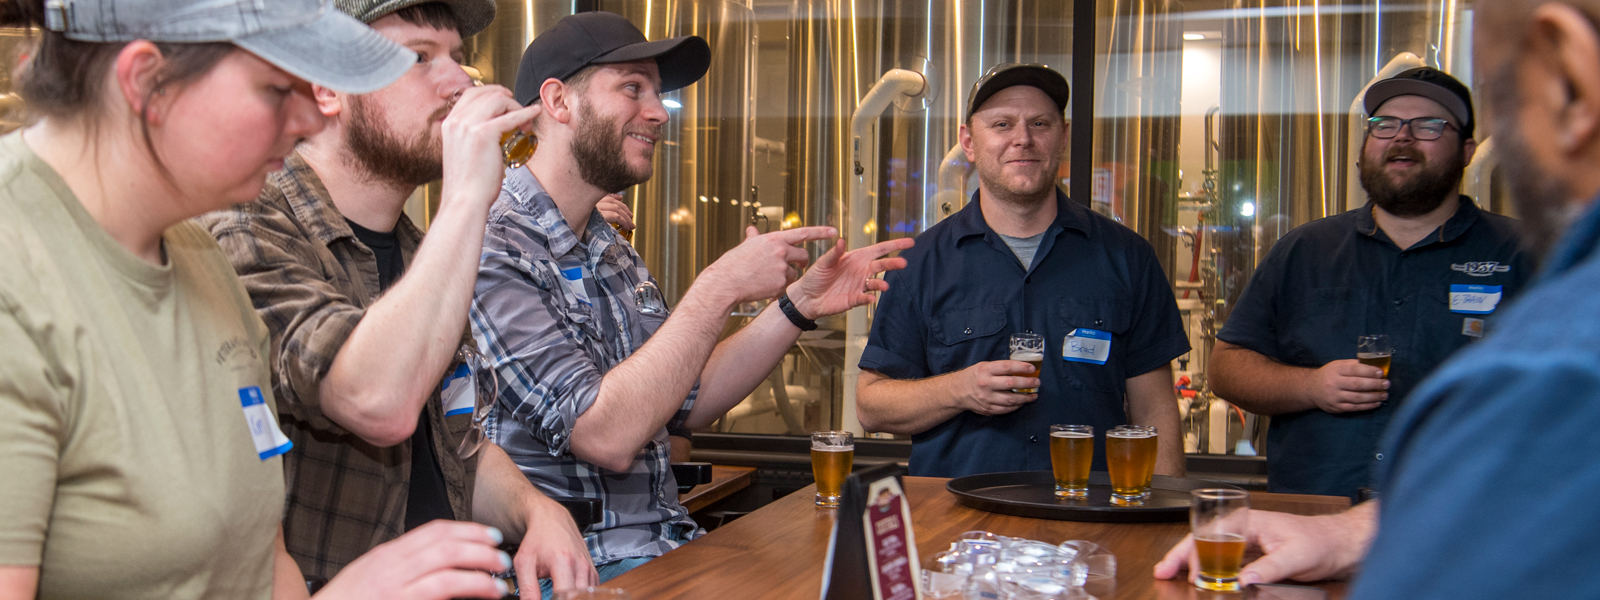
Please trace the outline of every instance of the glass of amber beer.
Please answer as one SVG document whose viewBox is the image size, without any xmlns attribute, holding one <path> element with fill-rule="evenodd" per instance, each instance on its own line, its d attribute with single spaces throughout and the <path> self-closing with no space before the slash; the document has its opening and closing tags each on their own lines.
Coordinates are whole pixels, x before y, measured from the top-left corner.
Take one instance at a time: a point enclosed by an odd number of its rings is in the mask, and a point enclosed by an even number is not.
<svg viewBox="0 0 1600 600">
<path fill-rule="evenodd" d="M 1240 589 L 1238 578 L 1246 545 L 1246 527 L 1248 515 L 1248 493 L 1242 490 L 1230 489 L 1199 489 L 1191 491 L 1191 526 L 1200 569 L 1195 580 L 1197 588 L 1214 591 L 1236 591 Z"/>
<path fill-rule="evenodd" d="M 1358 337 L 1357 359 L 1360 363 L 1381 368 L 1383 372 L 1382 378 L 1388 378 L 1393 351 L 1387 335 L 1366 335 Z"/>
<path fill-rule="evenodd" d="M 817 490 L 815 500 L 816 505 L 827 507 L 838 507 L 842 486 L 853 466 L 853 435 L 849 432 L 839 431 L 813 432 L 811 451 L 813 469 Z"/>
<path fill-rule="evenodd" d="M 1094 450 L 1093 444 L 1094 438 L 1092 425 L 1059 425 L 1050 426 L 1050 449 L 1055 482 L 1055 496 L 1062 498 L 1082 499 L 1087 497 L 1089 476 Z"/>
<path fill-rule="evenodd" d="M 1018 376 L 1036 378 L 1040 376 L 1044 355 L 1045 340 L 1041 335 L 1032 333 L 1020 333 L 1011 335 L 1009 360 L 1026 362 L 1032 365 L 1031 372 L 1017 374 Z M 1038 388 L 1019 388 L 1012 391 L 1021 394 L 1033 394 L 1038 393 Z"/>
<path fill-rule="evenodd" d="M 1157 433 L 1154 427 L 1134 425 L 1121 425 L 1106 433 L 1106 449 L 1108 470 L 1113 489 L 1112 503 L 1122 505 L 1139 505 L 1148 497 L 1157 453 L 1158 441 Z"/>
</svg>

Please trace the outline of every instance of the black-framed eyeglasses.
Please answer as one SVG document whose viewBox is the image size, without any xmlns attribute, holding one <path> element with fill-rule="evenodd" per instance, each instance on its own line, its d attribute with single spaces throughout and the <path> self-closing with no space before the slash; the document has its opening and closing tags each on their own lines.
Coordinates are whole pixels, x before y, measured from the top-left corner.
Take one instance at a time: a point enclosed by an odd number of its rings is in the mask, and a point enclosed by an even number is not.
<svg viewBox="0 0 1600 600">
<path fill-rule="evenodd" d="M 1410 124 L 1411 134 L 1415 139 L 1423 141 L 1430 141 L 1439 139 L 1447 128 L 1455 128 L 1453 124 L 1444 119 L 1431 117 L 1421 117 L 1409 119 L 1402 119 L 1391 116 L 1378 116 L 1367 119 L 1367 131 L 1370 136 L 1381 139 L 1390 139 L 1396 137 L 1403 128 Z"/>
</svg>

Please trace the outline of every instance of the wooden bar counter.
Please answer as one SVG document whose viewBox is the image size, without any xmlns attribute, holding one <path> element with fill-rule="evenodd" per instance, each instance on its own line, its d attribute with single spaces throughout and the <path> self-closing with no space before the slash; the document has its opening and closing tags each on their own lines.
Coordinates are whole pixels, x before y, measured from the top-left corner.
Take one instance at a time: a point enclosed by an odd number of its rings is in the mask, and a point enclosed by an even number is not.
<svg viewBox="0 0 1600 600">
<path fill-rule="evenodd" d="M 816 600 L 820 595 L 822 572 L 835 511 L 814 506 L 814 487 L 806 487 L 603 585 L 627 590 L 634 599 Z M 1187 522 L 1148 524 L 1089 523 L 1035 519 L 987 513 L 959 505 L 942 478 L 905 477 L 906 492 L 910 501 L 919 555 L 924 567 L 935 553 L 945 550 L 962 532 L 978 530 L 1054 543 L 1072 539 L 1086 539 L 1104 547 L 1117 556 L 1118 574 L 1115 583 L 1103 582 L 1087 589 L 1102 600 L 1121 599 L 1187 600 L 1192 598 L 1237 599 L 1242 595 L 1201 592 L 1184 580 L 1160 581 L 1150 576 L 1154 564 L 1189 531 Z M 1309 515 L 1336 513 L 1349 506 L 1348 498 L 1273 494 L 1252 492 L 1253 508 Z M 1316 584 L 1329 591 L 1330 600 L 1342 600 L 1345 590 L 1342 582 Z"/>
</svg>

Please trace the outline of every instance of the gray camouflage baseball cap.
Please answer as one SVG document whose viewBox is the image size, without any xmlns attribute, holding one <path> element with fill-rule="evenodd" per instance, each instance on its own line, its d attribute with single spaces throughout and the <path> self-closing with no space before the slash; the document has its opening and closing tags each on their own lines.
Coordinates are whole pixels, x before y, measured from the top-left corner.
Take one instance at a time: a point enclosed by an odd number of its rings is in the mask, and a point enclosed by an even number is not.
<svg viewBox="0 0 1600 600">
<path fill-rule="evenodd" d="M 103 43 L 142 40 L 178 43 L 230 42 L 291 74 L 321 86 L 348 93 L 367 93 L 383 88 L 401 77 L 416 61 L 415 53 L 393 42 L 352 17 L 333 8 L 329 0 L 45 0 L 45 27 L 74 41 Z"/>
<path fill-rule="evenodd" d="M 493 0 L 334 0 L 334 5 L 340 10 L 368 24 L 386 15 L 407 7 L 432 2 L 442 4 L 448 8 L 455 18 L 460 35 L 464 38 L 480 32 L 488 27 L 496 15 L 496 6 Z"/>
</svg>

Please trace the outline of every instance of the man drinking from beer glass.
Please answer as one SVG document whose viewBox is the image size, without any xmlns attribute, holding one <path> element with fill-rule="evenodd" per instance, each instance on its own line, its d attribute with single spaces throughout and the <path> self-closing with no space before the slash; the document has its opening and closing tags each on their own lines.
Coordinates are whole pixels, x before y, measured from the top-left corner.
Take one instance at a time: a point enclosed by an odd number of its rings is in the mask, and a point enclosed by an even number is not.
<svg viewBox="0 0 1600 600">
<path fill-rule="evenodd" d="M 1484 322 L 1533 275 L 1533 263 L 1521 247 L 1514 220 L 1482 210 L 1458 191 L 1463 171 L 1475 152 L 1473 103 L 1466 87 L 1448 74 L 1423 66 L 1372 85 L 1363 99 L 1369 117 L 1359 165 L 1361 182 L 1371 201 L 1363 207 L 1301 226 L 1281 238 L 1258 268 L 1218 336 L 1209 373 L 1216 394 L 1252 412 L 1272 416 L 1266 447 L 1271 492 L 1356 496 L 1358 488 L 1370 486 L 1372 466 L 1386 457 L 1376 450 L 1380 433 L 1418 382 L 1459 348 L 1484 335 Z M 1358 337 L 1387 335 L 1389 369 L 1358 362 Z"/>
<path fill-rule="evenodd" d="M 1169 363 L 1190 350 L 1170 287 L 1149 243 L 1132 231 L 1070 199 L 1055 187 L 1069 128 L 1063 116 L 1070 92 L 1065 78 L 1047 66 L 1010 64 L 994 67 L 972 89 L 959 139 L 968 160 L 977 166 L 979 188 L 966 208 L 918 236 L 917 246 L 904 254 L 912 266 L 886 276 L 891 289 L 882 296 L 862 360 L 857 390 L 859 419 L 866 429 L 914 436 L 910 468 L 912 475 L 951 477 L 990 472 L 1051 469 L 1049 426 L 1061 423 L 1086 424 L 1101 432 L 1128 423 L 1155 426 L 1160 439 L 1156 473 L 1181 476 L 1184 468 L 1179 420 Z M 1009 336 L 1028 331 L 1043 337 L 1044 359 L 1036 378 L 1031 363 L 1010 359 Z M 1104 442 L 1097 442 L 1093 469 L 1106 470 Z"/>
</svg>

